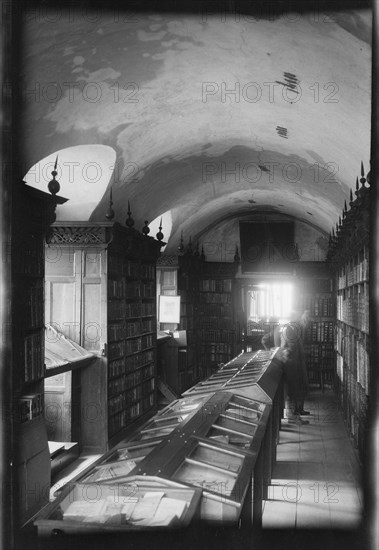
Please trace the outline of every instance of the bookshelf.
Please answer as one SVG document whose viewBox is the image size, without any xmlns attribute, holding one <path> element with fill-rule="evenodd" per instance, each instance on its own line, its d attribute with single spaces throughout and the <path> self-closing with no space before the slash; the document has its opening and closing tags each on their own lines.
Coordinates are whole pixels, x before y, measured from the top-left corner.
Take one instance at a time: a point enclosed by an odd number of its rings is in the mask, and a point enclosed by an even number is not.
<svg viewBox="0 0 379 550">
<path fill-rule="evenodd" d="M 335 364 L 335 351 L 334 347 L 335 333 L 335 304 L 333 278 L 333 274 L 325 262 L 312 262 L 312 264 L 302 267 L 302 271 L 298 274 L 296 294 L 297 298 L 295 306 L 300 311 L 309 310 L 309 317 L 304 336 L 304 347 L 309 383 L 318 385 L 323 389 L 325 384 L 334 386 Z"/>
<path fill-rule="evenodd" d="M 369 180 L 369 176 L 365 179 L 362 165 L 361 187 L 357 181 L 354 201 L 352 191 L 350 195 L 350 210 L 347 210 L 346 201 L 340 222 L 330 236 L 328 258 L 334 270 L 336 286 L 335 294 L 336 304 L 336 335 L 335 346 L 337 357 L 337 390 L 347 426 L 362 457 L 364 456 L 367 433 L 368 412 L 370 395 L 370 322 L 369 318 L 370 306 L 369 283 L 369 229 L 370 189 L 365 185 Z"/>
<path fill-rule="evenodd" d="M 199 296 L 196 310 L 197 326 L 196 335 L 199 348 L 199 379 L 208 377 L 219 364 L 228 362 L 235 354 L 237 350 L 237 345 L 241 338 L 239 324 L 236 319 L 235 306 L 238 302 L 236 294 L 235 276 L 237 269 L 237 263 L 204 262 L 200 273 L 199 284 Z"/>
<path fill-rule="evenodd" d="M 156 293 L 155 264 L 162 243 L 133 229 L 113 222 L 95 223 L 62 223 L 52 225 L 46 257 L 55 260 L 46 262 L 46 320 L 75 342 L 96 355 L 96 361 L 80 372 L 81 382 L 81 439 L 82 449 L 92 452 L 102 452 L 119 441 L 131 427 L 156 407 Z"/>
<path fill-rule="evenodd" d="M 13 480 L 9 480 L 17 489 L 13 509 L 17 510 L 16 521 L 21 526 L 42 506 L 48 501 L 48 495 L 44 489 L 50 485 L 50 457 L 44 413 L 44 401 L 43 380 L 45 372 L 44 351 L 44 312 L 43 308 L 44 290 L 44 239 L 50 225 L 55 219 L 55 205 L 64 203 L 67 199 L 42 192 L 22 182 L 14 186 L 11 238 L 7 252 L 11 261 L 12 291 L 8 305 L 12 323 L 7 328 L 12 344 L 12 367 L 9 371 L 12 387 L 11 417 L 13 422 L 11 428 Z"/>
<path fill-rule="evenodd" d="M 179 395 L 199 379 L 198 356 L 198 348 L 195 328 L 196 328 L 195 314 L 198 297 L 199 279 L 199 273 L 202 263 L 200 256 L 186 253 L 181 256 L 164 255 L 159 258 L 157 265 L 158 293 L 168 296 L 173 295 L 180 295 L 180 324 L 173 324 L 161 323 L 161 330 L 185 331 L 185 346 L 182 339 L 171 338 L 165 343 L 161 358 L 161 375 L 164 381 Z"/>
</svg>

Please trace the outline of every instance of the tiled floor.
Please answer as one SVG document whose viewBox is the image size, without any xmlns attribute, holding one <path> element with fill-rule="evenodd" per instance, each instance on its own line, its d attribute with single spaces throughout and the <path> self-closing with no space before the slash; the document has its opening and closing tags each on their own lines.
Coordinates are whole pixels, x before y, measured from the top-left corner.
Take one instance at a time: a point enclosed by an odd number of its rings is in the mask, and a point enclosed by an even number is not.
<svg viewBox="0 0 379 550">
<path fill-rule="evenodd" d="M 268 499 L 264 504 L 263 517 L 263 528 L 275 528 L 310 529 L 318 528 L 327 529 L 351 529 L 358 528 L 363 508 L 361 484 L 361 473 L 356 451 L 353 447 L 345 428 L 342 415 L 333 392 L 327 388 L 324 393 L 317 391 L 311 392 L 305 406 L 312 414 L 302 418 L 309 420 L 310 424 L 300 426 L 290 425 L 283 421 L 277 453 L 277 463 L 274 469 L 272 483 L 269 488 Z"/>
</svg>

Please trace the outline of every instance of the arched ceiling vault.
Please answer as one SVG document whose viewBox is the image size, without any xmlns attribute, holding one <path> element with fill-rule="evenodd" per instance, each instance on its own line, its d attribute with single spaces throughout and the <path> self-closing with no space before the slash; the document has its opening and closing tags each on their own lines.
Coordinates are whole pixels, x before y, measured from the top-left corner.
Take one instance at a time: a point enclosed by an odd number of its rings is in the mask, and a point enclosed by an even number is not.
<svg viewBox="0 0 379 550">
<path fill-rule="evenodd" d="M 309 13 L 266 20 L 223 18 L 217 15 L 142 14 L 127 23 L 103 12 L 101 18 L 62 17 L 52 25 L 49 20 L 27 21 L 24 34 L 24 60 L 22 80 L 26 93 L 22 113 L 27 168 L 58 150 L 78 145 L 100 144 L 112 147 L 116 153 L 116 163 L 109 172 L 109 182 L 103 191 L 103 197 L 91 215 L 91 220 L 104 220 L 111 185 L 117 221 L 124 223 L 129 199 L 137 228 L 167 211 L 172 213 L 172 239 L 178 240 L 182 229 L 196 237 L 224 218 L 261 210 L 286 213 L 327 233 L 338 219 L 363 161 L 368 172 L 370 144 L 370 112 L 371 13 L 363 10 L 312 17 Z M 61 179 L 61 193 L 65 196 L 65 180 Z M 78 185 L 86 187 L 86 181 L 78 177 Z"/>
</svg>

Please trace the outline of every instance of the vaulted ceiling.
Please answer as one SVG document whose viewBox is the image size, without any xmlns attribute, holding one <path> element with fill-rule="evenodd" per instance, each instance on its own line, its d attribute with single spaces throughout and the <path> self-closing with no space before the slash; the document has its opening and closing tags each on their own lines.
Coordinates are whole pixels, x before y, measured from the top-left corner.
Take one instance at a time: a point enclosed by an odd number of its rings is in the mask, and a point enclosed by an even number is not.
<svg viewBox="0 0 379 550">
<path fill-rule="evenodd" d="M 148 13 L 129 15 L 103 12 L 99 15 L 70 12 L 30 19 L 25 23 L 22 76 L 24 99 L 22 116 L 25 144 L 25 173 L 39 161 L 44 165 L 59 153 L 59 178 L 62 195 L 71 199 L 58 214 L 60 218 L 104 220 L 112 187 L 116 219 L 122 223 L 126 220 L 129 199 L 137 228 L 169 211 L 172 221 L 171 242 L 177 243 L 182 229 L 195 237 L 223 219 L 242 216 L 257 210 L 285 213 L 328 233 L 337 220 L 363 163 L 367 172 L 369 168 L 371 100 L 371 13 L 367 10 L 332 13 L 289 13 L 273 18 L 249 17 L 245 15 Z M 34 169 L 28 179 L 31 184 L 46 189 L 49 174 L 37 180 Z"/>
</svg>

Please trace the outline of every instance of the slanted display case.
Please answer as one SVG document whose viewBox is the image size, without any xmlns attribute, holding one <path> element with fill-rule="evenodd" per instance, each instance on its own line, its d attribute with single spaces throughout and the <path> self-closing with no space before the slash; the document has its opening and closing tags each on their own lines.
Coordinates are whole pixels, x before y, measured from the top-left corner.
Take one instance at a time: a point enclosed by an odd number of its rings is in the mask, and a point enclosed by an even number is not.
<svg viewBox="0 0 379 550">
<path fill-rule="evenodd" d="M 271 462 L 270 457 L 266 455 L 268 448 L 264 443 L 266 431 L 270 434 L 271 405 L 242 397 L 228 392 L 217 392 L 207 397 L 201 408 L 186 422 L 171 433 L 170 437 L 138 464 L 132 474 L 147 475 L 154 475 L 202 488 L 201 519 L 210 522 L 237 524 L 243 519 L 250 524 L 253 517 L 255 525 L 261 525 L 264 474 L 263 465 Z"/>
<path fill-rule="evenodd" d="M 260 527 L 262 523 L 262 501 L 271 478 L 271 466 L 273 461 L 274 447 L 272 412 L 276 397 L 275 388 L 279 378 L 274 376 L 274 383 L 270 386 L 266 384 L 267 393 L 254 379 L 262 377 L 270 367 L 276 352 L 266 352 L 262 355 L 257 353 L 242 354 L 226 365 L 218 373 L 222 378 L 222 387 L 215 391 L 185 396 L 173 402 L 157 413 L 114 449 L 104 455 L 77 478 L 73 482 L 84 486 L 97 485 L 106 491 L 123 487 L 134 479 L 155 480 L 155 487 L 173 485 L 201 491 L 199 518 L 203 521 L 223 525 L 243 525 Z M 226 381 L 234 380 L 245 368 L 248 375 L 244 382 L 247 389 L 255 384 L 257 393 L 262 399 L 240 394 L 239 381 L 235 392 L 232 387 L 225 391 Z M 67 496 L 67 491 L 58 496 L 49 520 L 71 521 L 70 513 L 66 513 L 66 518 L 56 517 L 58 508 L 65 511 L 65 504 L 59 505 Z M 68 524 L 69 528 L 82 530 L 96 522 L 90 519 L 81 522 L 74 519 L 75 525 Z M 99 528 L 108 527 L 108 520 L 102 521 Z M 80 493 L 72 493 L 76 500 L 81 500 Z M 120 528 L 120 519 L 116 520 L 116 529 Z M 122 525 L 121 529 L 137 527 Z M 100 508 L 100 516 L 104 516 L 104 509 Z M 254 364 L 254 358 L 259 364 Z"/>
<path fill-rule="evenodd" d="M 207 397 L 204 396 L 180 399 L 173 402 L 157 413 L 148 421 L 139 428 L 125 441 L 120 442 L 117 448 L 110 451 L 104 455 L 97 461 L 83 472 L 76 480 L 82 482 L 108 483 L 121 477 L 125 477 L 151 452 L 162 442 L 166 441 L 168 436 L 176 429 L 184 424 L 201 406 Z"/>
</svg>

